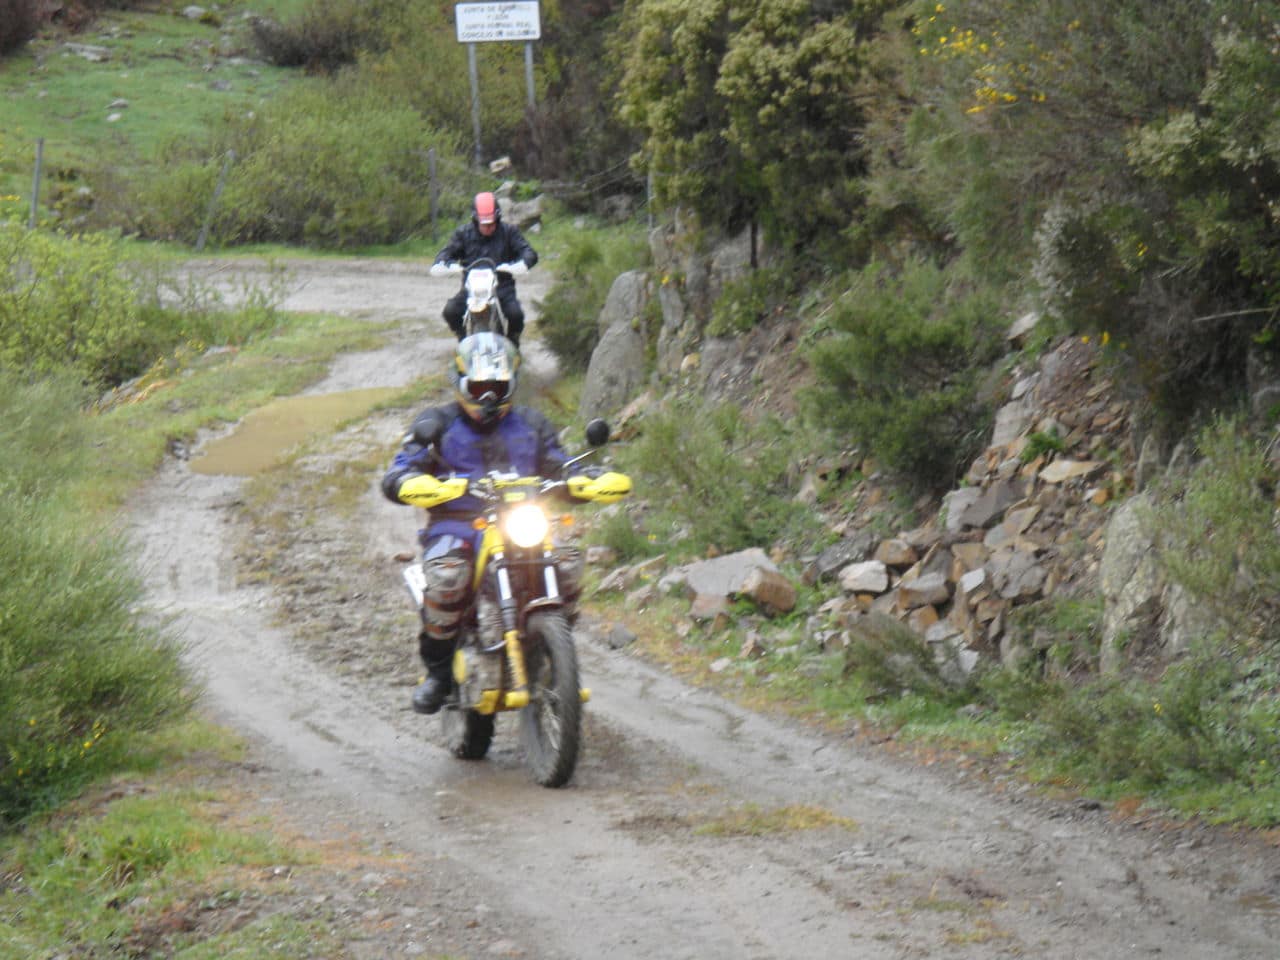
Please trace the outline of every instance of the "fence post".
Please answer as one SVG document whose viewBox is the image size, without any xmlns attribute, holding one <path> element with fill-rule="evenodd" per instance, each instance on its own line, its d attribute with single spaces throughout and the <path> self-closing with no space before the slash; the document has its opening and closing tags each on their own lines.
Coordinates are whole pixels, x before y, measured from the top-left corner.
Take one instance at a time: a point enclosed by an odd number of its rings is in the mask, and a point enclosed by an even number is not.
<svg viewBox="0 0 1280 960">
<path fill-rule="evenodd" d="M 44 138 L 40 137 L 36 142 L 36 150 L 29 218 L 29 229 L 34 229 L 37 222 L 38 201 L 42 169 Z"/>
<path fill-rule="evenodd" d="M 235 157 L 234 150 L 228 150 L 217 182 L 206 213 L 206 217 L 199 234 L 195 248 L 197 252 L 203 251 L 217 204 L 224 189 L 230 166 Z"/>
<path fill-rule="evenodd" d="M 439 197 L 439 185 L 437 175 L 437 158 L 436 151 L 433 146 L 428 152 L 429 190 L 429 212 L 432 243 L 436 241 L 438 235 L 437 224 Z"/>
<path fill-rule="evenodd" d="M 478 81 L 478 72 L 476 48 L 476 43 L 468 43 L 468 63 L 471 91 L 471 105 L 474 136 L 474 163 L 477 168 L 482 167 L 481 124 L 481 106 Z"/>
</svg>

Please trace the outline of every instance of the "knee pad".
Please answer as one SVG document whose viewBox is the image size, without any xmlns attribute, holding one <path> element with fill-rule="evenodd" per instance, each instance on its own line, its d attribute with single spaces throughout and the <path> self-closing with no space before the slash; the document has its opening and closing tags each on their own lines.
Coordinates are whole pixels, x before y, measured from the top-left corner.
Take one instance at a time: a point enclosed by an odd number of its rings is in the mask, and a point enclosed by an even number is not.
<svg viewBox="0 0 1280 960">
<path fill-rule="evenodd" d="M 424 559 L 423 568 L 425 583 L 423 607 L 421 612 L 425 634 L 433 641 L 451 640 L 455 637 L 467 603 L 469 588 L 470 564 L 467 558 L 455 555 Z"/>
<path fill-rule="evenodd" d="M 564 611 L 571 623 L 577 617 L 577 605 L 581 592 L 581 586 L 585 565 L 585 557 L 581 549 L 575 546 L 562 545 L 555 548 L 555 566 L 560 592 L 564 602 Z"/>
</svg>

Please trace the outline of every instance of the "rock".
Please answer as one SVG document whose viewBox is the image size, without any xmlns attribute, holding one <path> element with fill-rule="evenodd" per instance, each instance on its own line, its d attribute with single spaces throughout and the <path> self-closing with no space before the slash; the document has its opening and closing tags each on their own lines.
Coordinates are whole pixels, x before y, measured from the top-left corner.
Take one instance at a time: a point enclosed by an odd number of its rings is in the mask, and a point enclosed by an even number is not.
<svg viewBox="0 0 1280 960">
<path fill-rule="evenodd" d="M 987 565 L 992 575 L 992 582 L 1000 597 L 1006 600 L 1019 601 L 1028 601 L 1039 596 L 1047 574 L 1043 567 L 1037 562 L 1034 555 L 1021 550 L 1007 550 L 993 556 Z"/>
<path fill-rule="evenodd" d="M 595 545 L 587 548 L 585 555 L 586 563 L 592 566 L 613 566 L 617 561 L 617 551 L 610 547 L 601 545 Z"/>
<path fill-rule="evenodd" d="M 806 583 L 811 584 L 828 580 L 834 577 L 844 568 L 853 563 L 864 559 L 871 547 L 872 539 L 869 532 L 859 531 L 843 538 L 822 551 L 816 559 L 805 570 L 804 579 Z"/>
<path fill-rule="evenodd" d="M 873 558 L 888 567 L 907 567 L 914 563 L 918 560 L 918 553 L 903 539 L 890 538 L 881 542 Z"/>
<path fill-rule="evenodd" d="M 609 648 L 616 650 L 630 645 L 636 641 L 637 636 L 624 625 L 615 623 L 609 628 L 604 637 L 604 641 Z"/>
<path fill-rule="evenodd" d="M 961 529 L 968 527 L 985 529 L 1001 518 L 1008 507 L 1023 497 L 1020 485 L 1013 481 L 999 480 L 982 490 L 981 494 L 961 510 L 958 520 Z"/>
<path fill-rule="evenodd" d="M 92 62 L 105 62 L 111 59 L 111 51 L 105 47 L 87 44 L 73 43 L 65 43 L 62 48 L 67 52 Z"/>
<path fill-rule="evenodd" d="M 758 633 L 753 631 L 748 634 L 744 640 L 739 654 L 742 659 L 758 659 L 767 655 L 767 649 Z"/>
<path fill-rule="evenodd" d="M 611 414 L 621 408 L 640 391 L 647 376 L 646 346 L 643 335 L 631 321 L 630 309 L 634 298 L 639 297 L 637 271 L 621 276 L 615 280 L 602 315 L 612 317 L 591 356 L 579 406 L 579 415 L 584 419 Z"/>
<path fill-rule="evenodd" d="M 1154 557 L 1152 540 L 1142 527 L 1141 511 L 1149 505 L 1149 494 L 1140 494 L 1116 507 L 1106 529 L 1106 546 L 1099 570 L 1099 585 L 1104 599 L 1100 667 L 1103 673 L 1116 673 L 1128 657 L 1141 654 L 1155 637 L 1162 606 L 1164 580 Z"/>
<path fill-rule="evenodd" d="M 983 490 L 978 487 L 963 487 L 944 495 L 942 508 L 946 516 L 945 528 L 949 533 L 956 534 L 963 530 L 963 516 L 966 510 L 982 496 Z"/>
<path fill-rule="evenodd" d="M 1034 408 L 1027 398 L 1010 401 L 997 411 L 990 445 L 994 447 L 1004 446 L 1019 437 L 1028 427 Z"/>
<path fill-rule="evenodd" d="M 851 564 L 844 568 L 839 575 L 840 585 L 846 592 L 860 594 L 866 593 L 879 594 L 888 589 L 889 583 L 888 569 L 881 561 L 872 560 Z"/>
<path fill-rule="evenodd" d="M 1087 477 L 1107 466 L 1103 461 L 1081 461 L 1066 459 L 1056 459 L 1039 473 L 1039 479 L 1044 482 L 1053 484 L 1062 483 L 1072 479 Z"/>
<path fill-rule="evenodd" d="M 926 574 L 910 582 L 905 582 L 900 585 L 898 591 L 899 606 L 905 610 L 912 610 L 918 607 L 946 603 L 950 598 L 950 590 L 945 577 L 940 574 Z"/>
<path fill-rule="evenodd" d="M 1021 346 L 1040 321 L 1041 315 L 1035 311 L 1030 311 L 1018 318 L 1010 327 L 1006 333 L 1006 339 L 1016 346 Z"/>
<path fill-rule="evenodd" d="M 730 607 L 730 601 L 725 594 L 699 592 L 694 595 L 691 605 L 690 612 L 691 618 L 698 622 L 711 621 L 728 614 Z"/>
<path fill-rule="evenodd" d="M 757 568 L 774 573 L 778 572 L 777 567 L 764 551 L 758 548 L 752 548 L 719 557 L 689 564 L 679 568 L 693 593 L 704 593 L 727 597 L 741 593 L 752 570 Z"/>
<path fill-rule="evenodd" d="M 752 568 L 747 574 L 737 594 L 746 597 L 767 613 L 771 614 L 788 612 L 794 608 L 796 601 L 796 590 L 789 580 L 779 572 L 764 569 L 758 566 Z"/>
</svg>

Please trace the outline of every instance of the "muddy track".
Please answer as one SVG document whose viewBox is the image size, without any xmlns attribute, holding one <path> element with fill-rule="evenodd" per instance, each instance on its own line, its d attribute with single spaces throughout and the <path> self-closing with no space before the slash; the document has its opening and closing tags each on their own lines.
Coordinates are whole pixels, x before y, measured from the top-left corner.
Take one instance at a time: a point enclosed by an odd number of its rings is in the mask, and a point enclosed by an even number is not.
<svg viewBox="0 0 1280 960">
<path fill-rule="evenodd" d="M 587 638 L 580 644 L 584 681 L 594 692 L 586 713 L 585 752 L 572 785 L 555 792 L 533 785 L 521 761 L 512 718 L 502 717 L 492 754 L 479 764 L 454 760 L 440 745 L 438 722 L 409 712 L 407 696 L 419 670 L 410 640 L 414 621 L 398 585 L 395 554 L 410 548 L 418 517 L 381 499 L 374 471 L 354 512 L 314 517 L 303 503 L 281 507 L 307 535 L 291 541 L 295 570 L 287 589 L 246 583 L 243 573 L 256 562 L 239 478 L 194 473 L 182 460 L 169 461 L 140 496 L 131 516 L 155 601 L 181 630 L 190 664 L 205 682 L 210 715 L 244 733 L 255 749 L 245 788 L 279 801 L 281 816 L 317 835 L 349 834 L 356 845 L 397 852 L 395 876 L 368 894 L 376 916 L 351 910 L 349 956 L 423 955 L 720 960 L 791 958 L 1024 957 L 1083 960 L 1144 956 L 1213 960 L 1276 960 L 1280 955 L 1280 850 L 1207 828 L 1113 822 L 1097 805 L 1046 800 L 1016 781 L 978 777 L 951 763 L 922 767 L 858 741 L 759 716 Z M 315 393 L 405 383 L 406 371 L 430 372 L 451 347 L 438 311 L 452 284 L 422 280 L 419 267 L 344 261 L 306 272 L 306 296 L 285 306 L 403 318 L 402 330 L 384 350 L 342 357 Z M 306 461 L 322 476 L 325 464 L 391 449 L 410 411 L 391 411 L 334 435 Z M 338 903 L 359 879 L 311 877 L 316 902 Z M 551 361 L 531 342 L 530 366 L 550 376 Z M 224 278 L 253 268 L 242 264 L 204 268 Z M 538 270 L 520 287 L 529 307 Z"/>
</svg>

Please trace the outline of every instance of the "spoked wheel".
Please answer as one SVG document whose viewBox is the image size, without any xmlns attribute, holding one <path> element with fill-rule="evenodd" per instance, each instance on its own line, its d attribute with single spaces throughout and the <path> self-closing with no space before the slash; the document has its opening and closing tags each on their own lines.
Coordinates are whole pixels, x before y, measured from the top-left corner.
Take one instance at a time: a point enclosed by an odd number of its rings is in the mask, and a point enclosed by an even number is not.
<svg viewBox="0 0 1280 960">
<path fill-rule="evenodd" d="M 564 786 L 573 775 L 579 752 L 582 707 L 576 651 L 568 623 L 560 613 L 540 613 L 528 617 L 526 647 L 530 702 L 521 712 L 521 739 L 525 754 L 537 782 L 548 787 Z"/>
<path fill-rule="evenodd" d="M 454 694 L 441 712 L 447 748 L 458 758 L 470 760 L 481 760 L 487 753 L 494 735 L 495 719 L 494 714 L 481 714 L 473 710 L 459 708 Z"/>
</svg>

